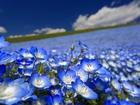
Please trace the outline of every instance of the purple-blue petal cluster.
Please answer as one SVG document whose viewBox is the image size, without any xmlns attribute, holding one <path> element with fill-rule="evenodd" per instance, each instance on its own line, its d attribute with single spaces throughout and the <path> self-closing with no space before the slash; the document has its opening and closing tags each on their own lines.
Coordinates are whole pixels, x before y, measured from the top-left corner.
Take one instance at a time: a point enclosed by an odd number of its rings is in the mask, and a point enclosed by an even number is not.
<svg viewBox="0 0 140 105">
<path fill-rule="evenodd" d="M 1 49 L 10 45 L 8 42 L 7 43 L 1 35 L 0 38 L 0 104 L 9 105 L 139 105 L 140 103 L 140 47 L 125 48 L 115 49 L 97 49 L 92 51 L 87 45 L 79 41 L 78 45 L 80 49 L 78 52 L 73 44 L 69 51 L 59 52 L 55 49 L 51 49 L 48 53 L 45 49 L 32 46 L 28 49 L 22 48 L 12 53 L 4 52 Z"/>
</svg>

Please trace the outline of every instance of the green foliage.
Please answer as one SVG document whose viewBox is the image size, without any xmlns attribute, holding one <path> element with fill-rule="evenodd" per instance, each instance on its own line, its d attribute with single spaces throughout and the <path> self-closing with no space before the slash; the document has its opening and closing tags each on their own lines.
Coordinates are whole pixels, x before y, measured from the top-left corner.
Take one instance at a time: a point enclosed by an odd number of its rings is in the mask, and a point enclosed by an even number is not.
<svg viewBox="0 0 140 105">
<path fill-rule="evenodd" d="M 40 63 L 39 62 L 38 67 L 37 71 L 38 69 L 38 74 L 41 74 L 45 71 L 43 70 L 47 70 L 46 69 L 42 63 Z"/>
<path fill-rule="evenodd" d="M 97 105 L 97 102 L 94 100 L 89 100 L 88 103 L 90 105 Z"/>
</svg>

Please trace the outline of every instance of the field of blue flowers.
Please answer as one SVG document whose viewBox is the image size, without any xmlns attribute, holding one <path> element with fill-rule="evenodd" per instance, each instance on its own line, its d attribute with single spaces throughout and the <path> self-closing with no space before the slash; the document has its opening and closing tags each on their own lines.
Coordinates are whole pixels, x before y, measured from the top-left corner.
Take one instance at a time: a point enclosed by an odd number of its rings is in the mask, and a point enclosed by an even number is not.
<svg viewBox="0 0 140 105">
<path fill-rule="evenodd" d="M 0 36 L 0 104 L 13 105 L 140 105 L 140 36 L 140 32 L 138 29 L 140 25 L 135 26 L 127 27 L 116 29 L 104 30 L 95 32 L 85 33 L 80 36 L 80 35 L 61 37 L 50 39 L 44 39 L 44 40 L 28 42 L 11 44 L 11 48 L 9 42 L 6 42 L 2 36 Z M 46 45 L 44 41 L 48 41 Z M 20 47 L 15 47 L 18 45 Z M 30 48 L 28 47 L 30 44 Z"/>
</svg>

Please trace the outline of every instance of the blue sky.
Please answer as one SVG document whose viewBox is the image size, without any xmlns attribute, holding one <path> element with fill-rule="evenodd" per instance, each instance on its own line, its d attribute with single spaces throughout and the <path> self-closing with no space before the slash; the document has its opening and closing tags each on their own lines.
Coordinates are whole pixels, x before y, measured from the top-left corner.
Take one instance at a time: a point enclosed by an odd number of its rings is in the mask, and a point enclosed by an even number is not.
<svg viewBox="0 0 140 105">
<path fill-rule="evenodd" d="M 136 20 L 140 17 L 140 0 L 1 0 L 0 3 L 0 34 L 6 37 L 10 37 L 8 36 L 14 37 L 26 35 L 34 35 L 42 33 L 64 32 L 65 31 L 76 30 L 90 28 L 103 26 L 112 25 L 123 23 L 125 23 Z"/>
</svg>

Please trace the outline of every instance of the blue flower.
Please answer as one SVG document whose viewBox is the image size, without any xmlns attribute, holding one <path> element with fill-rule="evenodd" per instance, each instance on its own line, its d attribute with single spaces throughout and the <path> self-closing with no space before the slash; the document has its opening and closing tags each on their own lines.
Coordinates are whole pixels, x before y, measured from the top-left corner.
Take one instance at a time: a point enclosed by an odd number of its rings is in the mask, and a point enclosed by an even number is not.
<svg viewBox="0 0 140 105">
<path fill-rule="evenodd" d="M 33 71 L 32 69 L 28 69 L 24 70 L 26 69 L 20 69 L 19 67 L 18 71 L 19 75 L 30 76 L 32 75 Z"/>
<path fill-rule="evenodd" d="M 63 86 L 68 86 L 66 87 L 71 88 L 71 86 L 72 88 L 71 83 L 75 81 L 77 77 L 75 71 L 71 70 L 69 70 L 66 72 L 62 70 L 60 70 L 59 72 L 58 70 L 58 75 L 59 79 L 63 82 L 61 83 L 65 85 Z"/>
<path fill-rule="evenodd" d="M 30 50 L 31 54 L 37 59 L 48 59 L 49 56 L 48 55 L 46 51 L 42 48 L 38 49 L 34 46 L 32 46 Z"/>
<path fill-rule="evenodd" d="M 129 94 L 134 97 L 140 97 L 140 90 L 137 86 L 133 85 L 132 84 L 133 90 L 132 92 L 131 90 Z"/>
<path fill-rule="evenodd" d="M 14 80 L 11 80 L 6 82 L 5 80 L 1 85 L 0 83 L 0 103 L 5 104 L 11 105 L 14 104 L 18 103 L 20 101 L 25 101 L 31 99 L 31 100 L 35 100 L 38 98 L 34 95 L 32 95 L 34 91 L 34 88 L 30 86 L 27 82 L 24 82 L 24 79 L 18 79 Z"/>
<path fill-rule="evenodd" d="M 119 103 L 119 105 L 136 105 L 134 103 L 128 102 L 125 100 L 120 100 Z"/>
<path fill-rule="evenodd" d="M 32 100 L 31 105 L 46 105 L 46 97 L 39 96 L 36 98 L 39 98 L 35 101 L 33 101 Z M 22 105 L 22 104 L 21 103 L 21 105 Z"/>
<path fill-rule="evenodd" d="M 50 87 L 51 85 L 50 80 L 49 82 L 49 77 L 45 75 L 45 76 L 37 74 L 33 74 L 30 78 L 30 80 L 29 80 L 31 84 L 35 87 L 39 89 L 45 89 Z"/>
<path fill-rule="evenodd" d="M 80 65 L 81 63 L 81 68 L 82 68 L 86 71 L 92 73 L 93 73 L 97 70 L 101 68 L 102 66 L 99 61 L 98 61 L 94 59 L 89 59 L 85 58 L 81 60 Z"/>
<path fill-rule="evenodd" d="M 107 83 L 98 78 L 95 80 L 93 81 L 95 82 L 93 82 L 97 90 L 104 91 L 106 90 L 104 89 L 107 89 L 109 87 Z"/>
<path fill-rule="evenodd" d="M 122 88 L 122 84 L 120 83 L 115 79 L 111 81 L 112 86 L 117 90 L 120 91 Z"/>
<path fill-rule="evenodd" d="M 72 86 L 75 91 L 80 95 L 85 98 L 88 99 L 94 100 L 98 98 L 98 95 L 91 89 L 87 86 L 78 78 L 77 80 L 76 78 L 76 81 L 72 83 Z"/>
<path fill-rule="evenodd" d="M 15 51 L 19 54 L 25 59 L 33 58 L 34 57 L 30 52 L 29 50 L 21 48 L 21 49 L 18 50 L 20 51 Z"/>
<path fill-rule="evenodd" d="M 4 52 L 0 52 L 0 64 L 4 64 L 9 63 L 9 60 L 11 56 L 10 54 Z"/>
<path fill-rule="evenodd" d="M 58 65 L 61 67 L 67 68 L 69 64 L 69 62 L 64 60 L 64 61 L 60 59 L 58 62 Z"/>
<path fill-rule="evenodd" d="M 124 90 L 129 93 L 134 91 L 134 87 L 128 82 L 123 82 L 122 85 Z"/>
<path fill-rule="evenodd" d="M 88 46 L 84 44 L 80 41 L 79 40 L 79 44 L 81 48 L 82 52 L 87 51 L 89 50 Z"/>
<path fill-rule="evenodd" d="M 104 105 L 119 105 L 119 104 L 118 100 L 113 100 L 109 101 L 105 101 Z"/>
<path fill-rule="evenodd" d="M 63 95 L 60 88 L 56 88 L 52 87 L 50 89 L 50 94 L 53 96 L 57 95 L 62 96 L 63 96 Z"/>
<path fill-rule="evenodd" d="M 0 76 L 1 76 L 6 73 L 6 66 L 4 65 L 0 65 Z"/>
<path fill-rule="evenodd" d="M 0 49 L 4 47 L 10 46 L 10 44 L 11 43 L 4 41 L 4 37 L 2 36 L 0 36 Z"/>
<path fill-rule="evenodd" d="M 47 96 L 46 99 L 47 105 L 64 105 L 64 100 L 61 96 L 57 95 L 53 96 Z"/>
<path fill-rule="evenodd" d="M 88 80 L 88 73 L 84 70 L 81 68 L 76 70 L 75 68 L 76 76 L 79 76 L 82 81 L 85 82 Z"/>
<path fill-rule="evenodd" d="M 96 71 L 95 72 L 96 75 L 100 77 L 100 79 L 104 80 L 102 81 L 110 82 L 111 76 L 110 72 L 106 69 L 106 68 L 102 67 Z"/>
<path fill-rule="evenodd" d="M 51 84 L 54 86 L 59 84 L 59 79 L 55 77 L 54 77 L 50 79 Z"/>
</svg>

